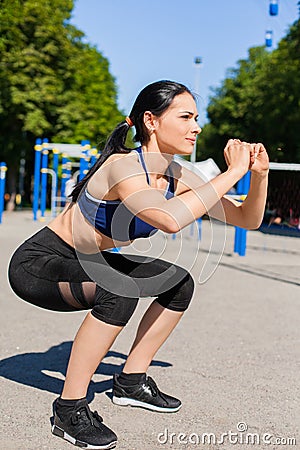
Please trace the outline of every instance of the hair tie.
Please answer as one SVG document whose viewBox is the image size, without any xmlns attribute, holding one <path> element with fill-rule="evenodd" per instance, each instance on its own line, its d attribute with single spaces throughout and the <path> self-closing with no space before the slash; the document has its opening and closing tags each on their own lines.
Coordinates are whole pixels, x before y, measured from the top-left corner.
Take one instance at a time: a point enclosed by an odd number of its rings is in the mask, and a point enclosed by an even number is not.
<svg viewBox="0 0 300 450">
<path fill-rule="evenodd" d="M 125 120 L 130 128 L 131 127 L 134 125 L 132 121 L 128 115 Z"/>
</svg>

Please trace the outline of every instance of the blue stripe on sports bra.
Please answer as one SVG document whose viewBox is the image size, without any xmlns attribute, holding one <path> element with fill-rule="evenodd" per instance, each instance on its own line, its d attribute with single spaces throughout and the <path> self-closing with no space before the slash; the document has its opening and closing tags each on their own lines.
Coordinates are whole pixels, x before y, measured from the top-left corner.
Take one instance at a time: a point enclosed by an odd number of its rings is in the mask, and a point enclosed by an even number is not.
<svg viewBox="0 0 300 450">
<path fill-rule="evenodd" d="M 157 232 L 157 229 L 139 218 L 130 212 L 122 202 L 118 200 L 111 201 L 109 200 L 100 200 L 95 198 L 88 193 L 86 187 L 78 199 L 79 207 L 84 217 L 99 231 L 105 235 L 115 240 L 123 242 L 143 237 L 148 237 Z M 169 181 L 167 188 L 164 196 L 168 199 L 174 196 L 174 179 L 171 173 L 168 177 Z M 135 149 L 139 157 L 139 160 L 146 174 L 148 184 L 150 185 L 150 180 L 143 156 L 142 147 Z"/>
</svg>

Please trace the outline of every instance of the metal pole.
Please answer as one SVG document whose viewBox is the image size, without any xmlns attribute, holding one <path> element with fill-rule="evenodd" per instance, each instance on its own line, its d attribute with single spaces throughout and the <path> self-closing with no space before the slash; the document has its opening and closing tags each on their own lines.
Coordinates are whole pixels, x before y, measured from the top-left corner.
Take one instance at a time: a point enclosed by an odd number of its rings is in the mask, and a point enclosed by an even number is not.
<svg viewBox="0 0 300 450">
<path fill-rule="evenodd" d="M 57 173 L 53 170 L 49 168 L 43 168 L 42 171 L 42 173 L 48 174 L 52 177 L 51 190 L 51 216 L 53 219 L 56 215 L 56 204 L 57 184 Z"/>
<path fill-rule="evenodd" d="M 18 204 L 19 208 L 22 208 L 22 204 L 24 195 L 24 185 L 25 169 L 25 165 L 26 161 L 25 158 L 21 158 L 20 160 L 19 173 L 19 201 L 18 203 L 16 198 L 16 203 Z M 24 153 L 23 151 L 22 153 Z"/>
<path fill-rule="evenodd" d="M 195 57 L 194 61 L 195 69 L 195 94 L 199 96 L 200 90 L 200 70 L 202 62 L 202 58 L 200 57 Z M 201 240 L 202 236 L 202 219 L 201 217 L 197 219 L 198 239 L 199 240 Z M 196 161 L 197 141 L 197 135 L 196 137 L 196 141 L 194 145 L 193 151 L 190 159 L 191 163 L 195 163 Z"/>
<path fill-rule="evenodd" d="M 61 198 L 62 198 L 61 202 L 61 206 L 65 206 L 65 194 L 66 182 L 68 177 L 67 172 L 67 167 L 68 159 L 66 154 L 64 152 L 62 155 L 62 170 L 61 189 Z"/>
<path fill-rule="evenodd" d="M 1 162 L 0 165 L 0 225 L 2 222 L 2 215 L 4 208 L 4 204 L 5 186 L 6 173 L 7 169 L 6 164 L 5 162 Z"/>
<path fill-rule="evenodd" d="M 196 95 L 199 95 L 200 89 L 200 70 L 202 62 L 202 58 L 200 57 L 195 57 L 194 61 L 195 71 L 195 86 L 194 91 Z M 193 163 L 197 162 L 196 161 L 196 154 L 197 142 L 197 138 L 190 158 L 190 161 Z"/>
<path fill-rule="evenodd" d="M 40 183 L 40 172 L 41 160 L 42 140 L 39 138 L 36 139 L 36 144 L 34 148 L 35 152 L 34 178 L 33 200 L 33 218 L 35 222 L 37 219 L 37 214 L 39 205 Z"/>
<path fill-rule="evenodd" d="M 243 228 L 237 227 L 235 227 L 234 252 L 239 254 L 241 256 L 245 256 L 246 254 L 247 232 L 247 230 Z M 248 193 L 250 187 L 251 173 L 249 170 L 238 183 L 237 186 L 237 194 L 239 194 L 242 196 L 246 196 Z"/>
<path fill-rule="evenodd" d="M 80 172 L 79 181 L 84 178 L 84 177 L 88 171 L 89 161 L 89 151 L 91 147 L 89 141 L 85 140 L 84 139 L 81 143 L 82 147 L 82 151 L 80 159 Z"/>
<path fill-rule="evenodd" d="M 53 148 L 53 165 L 52 167 L 55 174 L 55 189 L 54 202 L 53 209 L 56 210 L 56 199 L 58 191 L 58 174 L 59 156 L 59 150 L 55 148 Z M 53 185 L 52 188 L 53 190 Z M 51 209 L 52 211 L 52 206 Z M 53 183 L 53 180 L 52 181 Z"/>
<path fill-rule="evenodd" d="M 45 138 L 43 141 L 42 159 L 41 180 L 41 218 L 43 219 L 45 216 L 46 205 L 47 195 L 47 172 L 48 164 L 48 153 L 49 155 L 48 146 L 48 139 Z"/>
</svg>

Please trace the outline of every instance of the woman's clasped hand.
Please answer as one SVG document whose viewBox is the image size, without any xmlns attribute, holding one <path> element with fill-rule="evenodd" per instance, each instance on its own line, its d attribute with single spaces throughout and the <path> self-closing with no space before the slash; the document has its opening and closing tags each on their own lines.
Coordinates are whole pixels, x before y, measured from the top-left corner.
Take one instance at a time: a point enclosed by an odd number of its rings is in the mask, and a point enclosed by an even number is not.
<svg viewBox="0 0 300 450">
<path fill-rule="evenodd" d="M 226 145 L 224 150 L 224 154 L 225 160 L 229 170 L 237 170 L 242 176 L 249 170 L 254 173 L 261 173 L 268 172 L 269 164 L 269 160 L 267 152 L 263 144 L 261 143 L 250 143 L 242 141 L 238 139 L 229 139 Z"/>
</svg>

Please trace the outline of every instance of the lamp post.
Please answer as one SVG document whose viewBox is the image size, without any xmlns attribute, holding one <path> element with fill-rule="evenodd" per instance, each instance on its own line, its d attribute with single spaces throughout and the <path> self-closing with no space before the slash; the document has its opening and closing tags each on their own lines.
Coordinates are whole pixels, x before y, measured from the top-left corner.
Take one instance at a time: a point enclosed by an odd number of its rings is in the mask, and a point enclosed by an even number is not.
<svg viewBox="0 0 300 450">
<path fill-rule="evenodd" d="M 202 62 L 202 58 L 198 56 L 197 55 L 194 59 L 195 73 L 195 82 L 194 91 L 196 95 L 199 95 L 200 87 L 200 70 Z M 194 145 L 193 151 L 190 158 L 190 162 L 195 163 L 196 161 L 196 155 L 197 139 Z"/>
<path fill-rule="evenodd" d="M 200 87 L 200 70 L 202 62 L 202 57 L 197 56 L 194 58 L 195 74 L 195 92 L 198 96 L 199 95 Z"/>
</svg>

